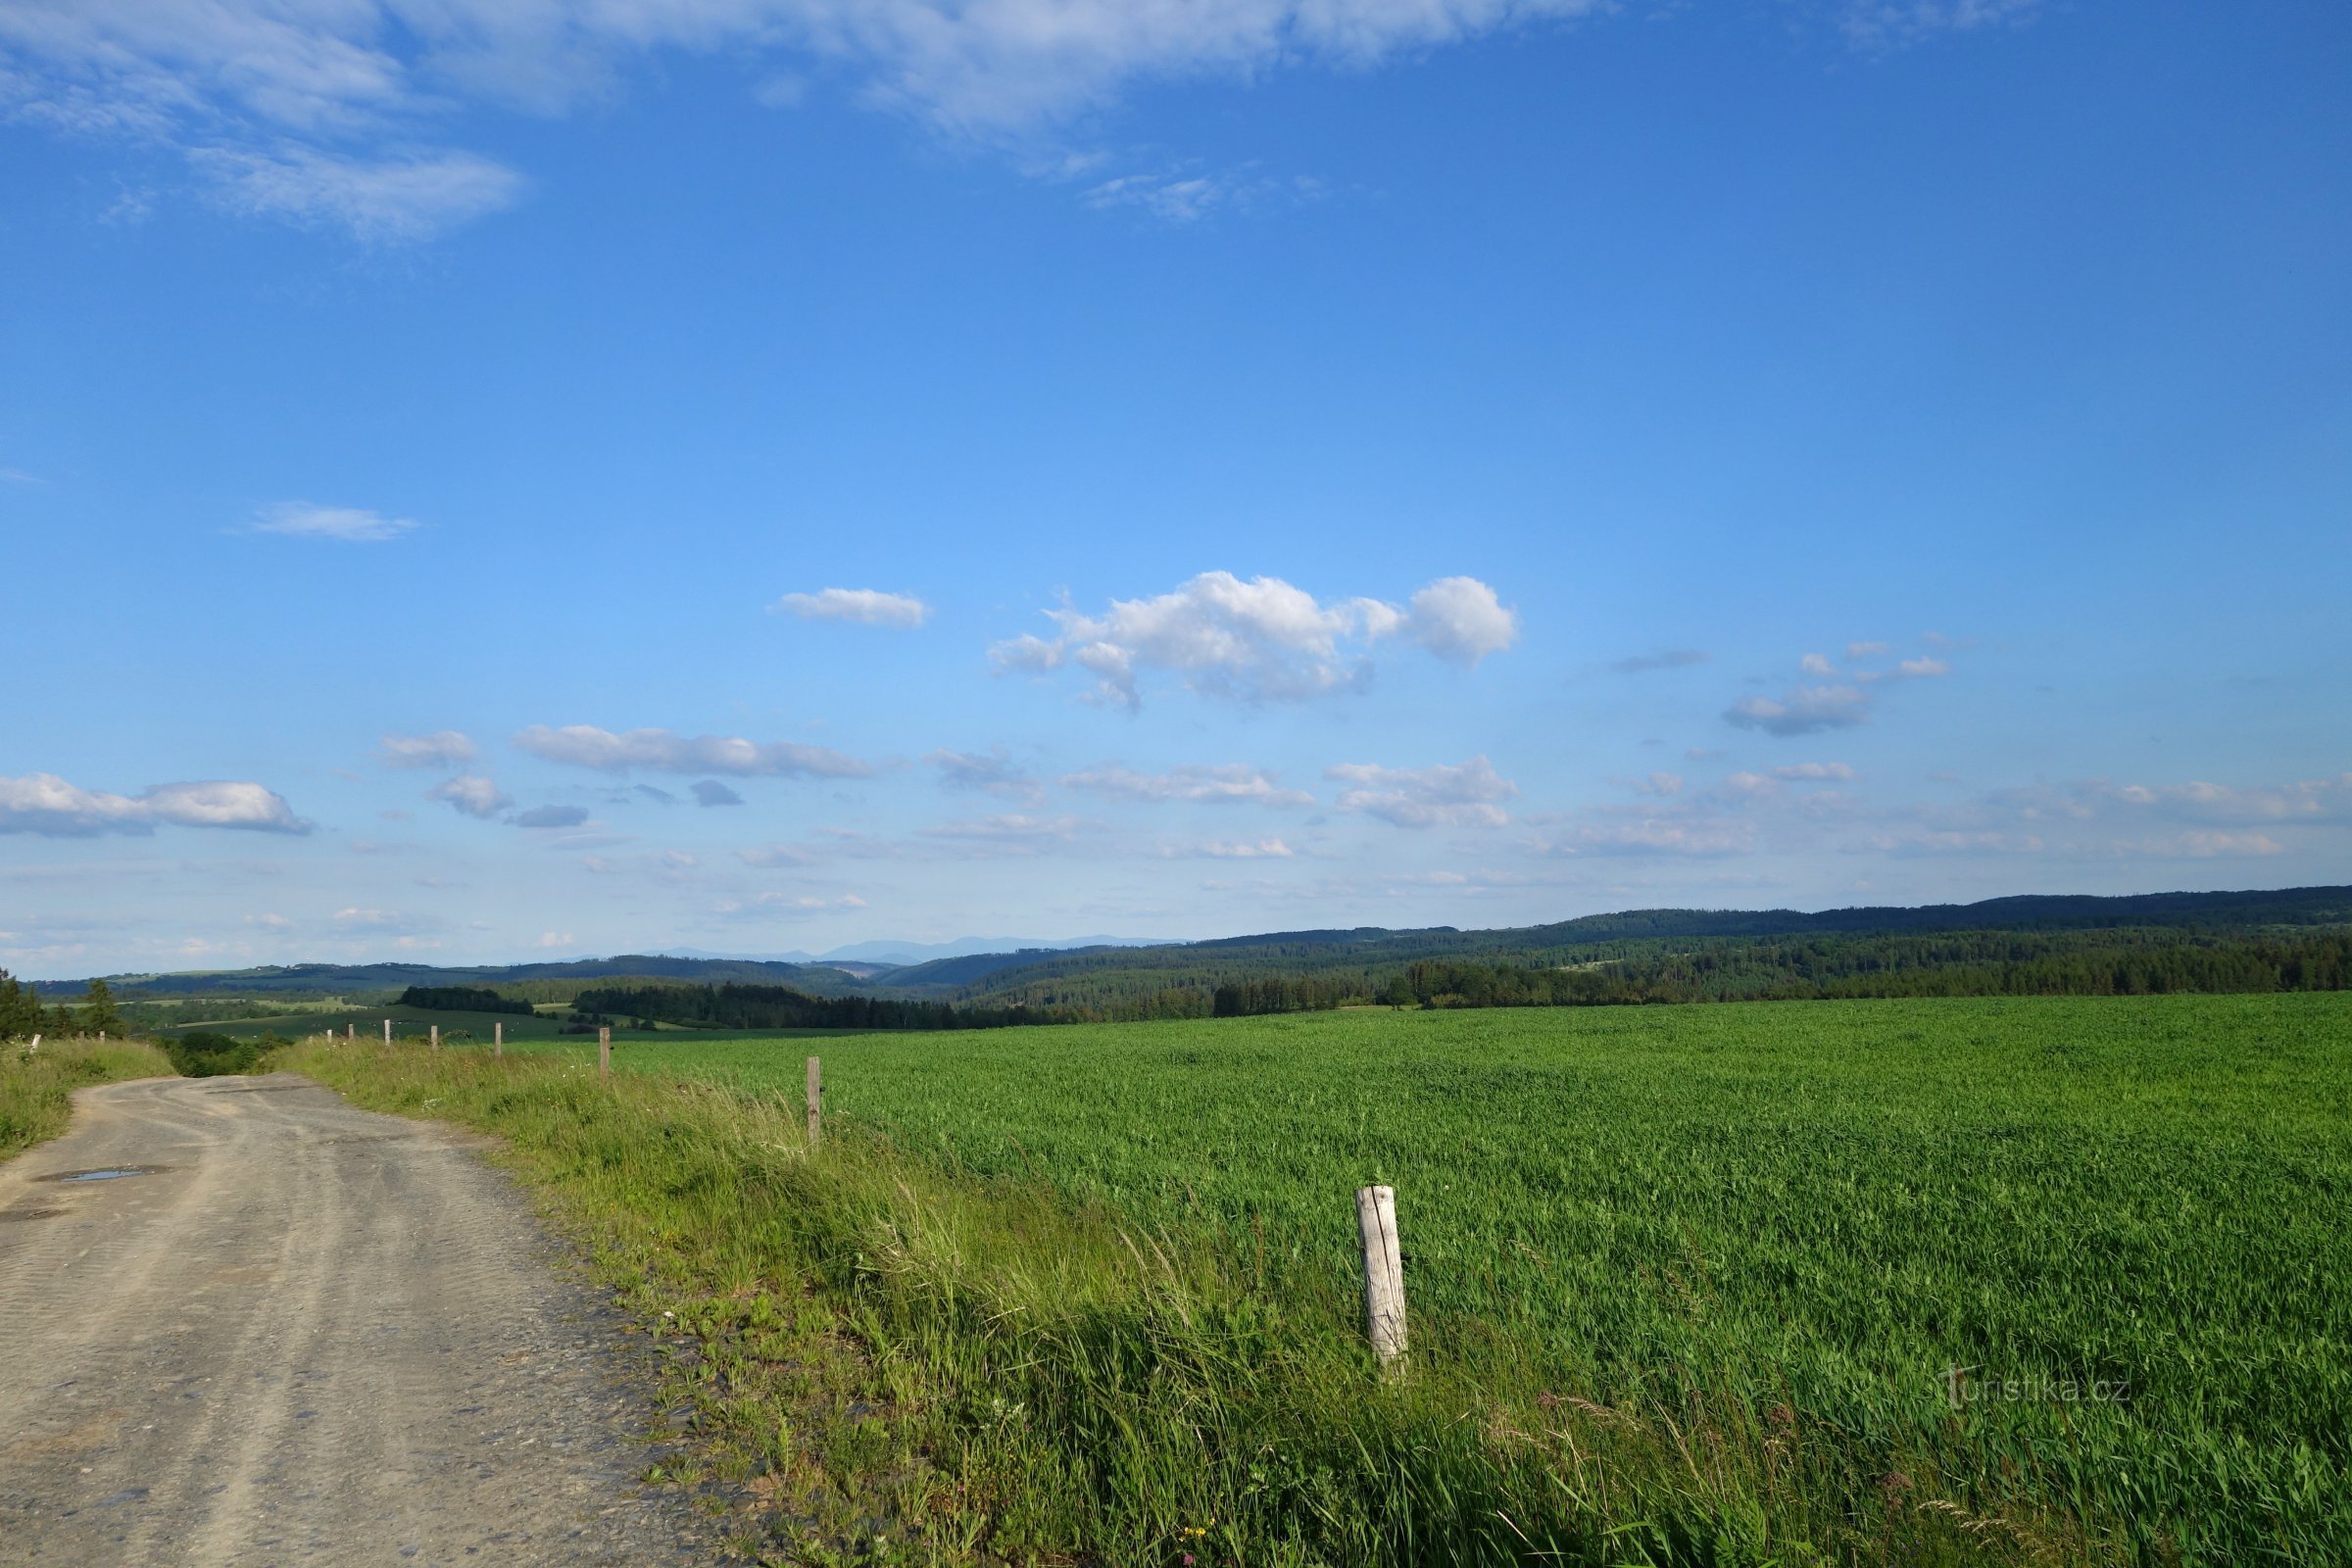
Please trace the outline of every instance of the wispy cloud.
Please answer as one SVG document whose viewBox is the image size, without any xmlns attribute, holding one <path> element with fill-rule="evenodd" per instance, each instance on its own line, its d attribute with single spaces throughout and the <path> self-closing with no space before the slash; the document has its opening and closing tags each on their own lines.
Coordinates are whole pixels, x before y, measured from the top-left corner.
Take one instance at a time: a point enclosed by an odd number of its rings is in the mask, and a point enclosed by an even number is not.
<svg viewBox="0 0 2352 1568">
<path fill-rule="evenodd" d="M 637 768 L 660 772 L 761 776 L 853 778 L 872 776 L 872 765 L 831 749 L 785 742 L 760 743 L 737 737 L 684 737 L 662 728 L 644 728 L 618 733 L 588 725 L 554 727 L 535 724 L 514 736 L 515 746 L 547 760 L 615 773 Z"/>
<path fill-rule="evenodd" d="M 1623 674 L 1634 674 L 1665 669 L 1688 667 L 1708 662 L 1710 656 L 1703 651 L 1688 649 L 1670 649 L 1619 659 L 1608 666 L 1612 672 Z"/>
<path fill-rule="evenodd" d="M 1229 804 L 1244 803 L 1269 807 L 1303 807 L 1314 803 L 1309 793 L 1280 785 L 1277 774 L 1241 763 L 1179 766 L 1160 773 L 1147 773 L 1108 763 L 1060 777 L 1062 787 L 1116 800 L 1152 803 L 1181 802 Z"/>
<path fill-rule="evenodd" d="M 936 769 L 943 788 L 978 792 L 1036 806 L 1044 799 L 1044 787 L 1022 767 L 1012 761 L 1007 752 L 1000 746 L 984 754 L 961 753 L 945 749 L 934 751 L 925 759 Z"/>
<path fill-rule="evenodd" d="M 466 221 L 514 204 L 525 186 L 522 177 L 512 169 L 471 153 L 444 150 L 357 160 L 287 141 L 267 148 L 207 146 L 189 149 L 190 163 L 210 179 L 216 201 L 245 215 L 281 218 L 304 225 L 333 225 L 364 241 L 383 243 L 425 241 Z"/>
<path fill-rule="evenodd" d="M 1410 769 L 1364 763 L 1338 764 L 1327 769 L 1327 777 L 1350 785 L 1336 802 L 1341 810 L 1365 812 L 1401 827 L 1424 828 L 1439 826 L 1497 827 L 1509 820 L 1498 803 L 1519 795 L 1517 786 L 1496 772 L 1483 754 L 1458 764 Z"/>
<path fill-rule="evenodd" d="M 277 504 L 259 513 L 250 526 L 256 532 L 344 542 L 382 542 L 414 530 L 419 525 L 411 519 L 388 517 L 369 510 L 324 507 L 299 501 Z"/>
<path fill-rule="evenodd" d="M 1026 635 L 996 644 L 991 654 L 999 669 L 1046 673 L 1074 665 L 1095 677 L 1094 700 L 1139 709 L 1143 671 L 1168 670 L 1196 693 L 1251 702 L 1294 701 L 1363 687 L 1370 680 L 1374 643 L 1404 636 L 1440 658 L 1469 665 L 1509 647 L 1519 634 L 1518 618 L 1484 582 L 1461 576 L 1439 579 L 1416 592 L 1406 607 L 1364 597 L 1326 603 L 1277 577 L 1240 578 L 1224 570 L 1199 574 L 1170 593 L 1113 603 L 1099 615 L 1068 608 L 1048 612 L 1059 634 L 1050 639 Z"/>
<path fill-rule="evenodd" d="M 698 806 L 705 808 L 740 807 L 745 804 L 743 797 L 732 788 L 715 780 L 705 779 L 695 782 L 690 788 Z"/>
<path fill-rule="evenodd" d="M 0 834 L 23 833 L 53 837 L 85 837 L 109 833 L 147 834 L 158 825 L 247 830 L 300 835 L 312 832 L 314 824 L 297 816 L 283 798 L 260 784 L 240 781 L 206 781 L 154 785 L 135 797 L 82 789 L 54 774 L 38 773 L 18 777 L 0 776 Z"/>
<path fill-rule="evenodd" d="M 919 627 L 931 613 L 930 607 L 917 597 L 869 589 L 847 589 L 829 586 L 814 594 L 799 592 L 785 594 L 771 609 L 805 619 L 829 620 L 904 629 Z"/>
</svg>

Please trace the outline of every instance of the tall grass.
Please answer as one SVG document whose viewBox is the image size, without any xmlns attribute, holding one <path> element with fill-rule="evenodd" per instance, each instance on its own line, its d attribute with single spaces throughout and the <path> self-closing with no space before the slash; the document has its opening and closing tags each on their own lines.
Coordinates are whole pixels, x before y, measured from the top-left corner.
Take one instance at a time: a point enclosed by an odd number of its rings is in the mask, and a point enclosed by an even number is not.
<svg viewBox="0 0 2352 1568">
<path fill-rule="evenodd" d="M 76 1039 L 43 1040 L 35 1050 L 25 1042 L 0 1042 L 0 1158 L 6 1158 L 65 1131 L 70 1121 L 72 1091 L 89 1085 L 137 1078 L 174 1076 L 174 1068 L 164 1054 L 142 1041 Z"/>
<path fill-rule="evenodd" d="M 1750 1312 L 1693 1229 L 1621 1239 L 1656 1319 L 1615 1325 L 1647 1347 L 1642 1376 L 1563 1356 L 1525 1326 L 1439 1306 L 1417 1328 L 1414 1369 L 1384 1381 L 1362 1348 L 1352 1278 L 1206 1204 L 1090 1199 L 1023 1145 L 988 1170 L 874 1114 L 845 1123 L 810 1156 L 796 1099 L 739 1071 L 732 1085 L 624 1072 L 606 1085 L 582 1061 L 366 1047 L 309 1051 L 290 1062 L 376 1107 L 445 1117 L 501 1134 L 648 1317 L 691 1337 L 683 1373 L 713 1467 L 758 1482 L 770 1506 L 747 1531 L 780 1561 L 900 1560 L 1126 1564 L 2328 1562 L 2352 1560 L 2341 1424 L 2340 1257 L 2314 1232 L 2310 1298 L 2281 1303 L 2230 1267 L 2267 1268 L 2245 1240 L 2292 1201 L 2329 1225 L 2341 1218 L 2339 1084 L 2308 1117 L 2278 1106 L 2283 1147 L 2249 1143 L 2225 1102 L 2285 1083 L 2278 1060 L 2215 1056 L 2203 1089 L 2128 1069 L 2148 1045 L 2114 1044 L 2108 1083 L 2078 1086 L 2141 1119 L 2082 1126 L 2071 1180 L 2065 1134 L 1948 1172 L 1994 1228 L 2092 1191 L 2103 1164 L 2139 1229 L 2130 1248 L 2093 1228 L 2047 1255 L 2046 1301 L 2132 1289 L 2132 1271 L 2160 1266 L 2204 1281 L 2232 1340 L 2167 1319 L 2089 1350 L 2133 1365 L 2173 1352 L 2157 1401 L 2107 1412 L 2055 1403 L 1944 1410 L 1911 1345 L 1879 1347 L 1905 1377 L 1871 1389 L 1866 1355 L 1814 1354 L 1862 1384 L 1839 1392 L 1798 1366 L 1780 1378 L 1757 1370 L 1804 1333 L 1883 1334 L 1889 1301 L 1963 1323 L 1986 1315 L 2025 1254 L 1990 1257 L 1972 1299 L 1914 1299 L 1940 1284 L 1873 1265 L 1903 1230 L 1945 1222 L 1919 1200 L 1840 1236 L 1875 1165 L 1923 1194 L 1967 1142 L 1906 1143 L 1921 1124 L 1895 1111 L 1941 1071 L 1897 1030 L 1824 1083 L 1767 1054 L 1752 1094 L 1683 1129 L 1696 1173 L 1636 1168 L 1663 1214 L 1724 1178 L 1707 1139 L 1751 1156 L 1760 1209 L 1820 1230 L 1777 1253 L 1785 1320 Z M 1269 1021 L 1119 1034 L 1104 1073 L 1149 1080 L 1155 1046 L 1196 1054 L 1210 1027 L 1247 1046 L 1305 1049 L 1295 1026 Z M 2203 1143 L 2242 1207 L 2240 1227 L 2165 1265 L 2162 1249 L 2198 1238 L 2170 1224 L 2208 1197 L 2155 1181 L 2192 1165 Z M 1993 1142 L 2029 1132 L 2021 1094 L 2081 1072 L 2100 1049 L 2074 1028 L 2053 1049 L 2050 1078 L 1991 1079 Z M 1685 1060 L 1619 1077 L 1597 1117 L 1642 1120 L 1642 1102 L 1729 1068 L 1685 1047 Z M 956 1056 L 934 1055 L 929 1069 L 978 1124 L 996 1112 Z M 1807 1270 L 1837 1278 L 1850 1325 L 1806 1322 Z M 2304 1072 L 2341 1048 L 2338 1014 L 2295 1014 L 2320 1030 Z M 1226 1098 L 1296 1091 L 1272 1070 L 1228 1079 Z M 1077 1106 L 1100 1086 L 1063 1076 L 1030 1098 Z M 2230 1345 L 2269 1364 L 2226 1367 L 2202 1359 Z M 1280 1148 L 1231 1146 L 1234 1165 L 1279 1157 Z M 1944 1042 L 1959 1054 L 1988 1044 L 1963 1029 Z M 1886 1130 L 1835 1157 L 1854 1126 Z M 1759 1115 L 1781 1127 L 1780 1147 L 1758 1142 Z M 2290 1319 L 2313 1333 L 2242 1333 Z M 1999 1340 L 2031 1368 L 2035 1344 Z M 1908 1027 L 1922 1004 L 1878 1018 Z"/>
</svg>

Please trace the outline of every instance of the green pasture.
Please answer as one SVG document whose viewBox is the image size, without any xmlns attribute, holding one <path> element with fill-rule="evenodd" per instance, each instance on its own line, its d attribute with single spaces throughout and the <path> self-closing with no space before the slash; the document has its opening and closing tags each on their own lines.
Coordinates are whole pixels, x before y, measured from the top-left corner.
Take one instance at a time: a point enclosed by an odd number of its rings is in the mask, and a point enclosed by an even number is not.
<svg viewBox="0 0 2352 1568">
<path fill-rule="evenodd" d="M 1555 1399 L 1799 1430 L 1894 1493 L 1922 1470 L 1989 1518 L 2007 1509 L 2059 1514 L 2147 1561 L 2352 1561 L 2352 997 L 2322 995 L 1758 1004 L 1680 1007 L 1323 1013 L 1213 1021 L 843 1037 L 823 1042 L 828 1107 L 839 1133 L 982 1186 L 1047 1183 L 1068 1202 L 1225 1259 L 1259 1311 L 1327 1326 L 1357 1278 L 1352 1189 L 1376 1181 L 1397 1188 L 1416 1361 L 1539 1408 Z M 797 1102 L 805 1042 L 663 1035 L 616 1043 L 619 1069 L 700 1077 Z M 593 1041 L 541 1047 L 591 1057 Z"/>
</svg>

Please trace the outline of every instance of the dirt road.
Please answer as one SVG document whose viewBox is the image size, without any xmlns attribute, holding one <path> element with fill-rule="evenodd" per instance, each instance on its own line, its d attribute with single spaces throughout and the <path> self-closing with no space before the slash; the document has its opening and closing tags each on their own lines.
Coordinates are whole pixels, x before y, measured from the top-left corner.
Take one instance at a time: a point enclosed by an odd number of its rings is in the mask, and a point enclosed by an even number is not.
<svg viewBox="0 0 2352 1568">
<path fill-rule="evenodd" d="M 560 1269 L 524 1200 L 453 1130 L 359 1111 L 309 1079 L 270 1077 L 152 1080 L 80 1091 L 72 1132 L 0 1167 L 0 1562 L 11 1564 L 673 1564 L 713 1560 L 676 1500 L 638 1493 L 649 1390 L 641 1351 L 624 1350 L 609 1301 Z M 128 1169 L 137 1173 L 74 1180 L 68 1173 Z"/>
</svg>

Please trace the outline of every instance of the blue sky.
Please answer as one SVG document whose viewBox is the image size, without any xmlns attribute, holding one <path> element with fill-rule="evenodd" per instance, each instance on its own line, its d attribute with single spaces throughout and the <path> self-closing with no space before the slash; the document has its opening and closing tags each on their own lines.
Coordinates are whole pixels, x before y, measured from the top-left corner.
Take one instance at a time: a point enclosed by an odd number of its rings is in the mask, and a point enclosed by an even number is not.
<svg viewBox="0 0 2352 1568">
<path fill-rule="evenodd" d="M 1678 5 L 751 0 L 519 6 L 505 0 L 0 0 L 0 528 L 9 561 L 0 756 L 0 965 L 37 976 L 326 957 L 480 961 L 645 949 L 761 953 L 968 934 L 1198 936 L 1318 925 L 1519 924 L 1636 905 L 1803 906 L 2352 881 L 2352 14 L 2332 3 L 1773 0 Z"/>
</svg>

